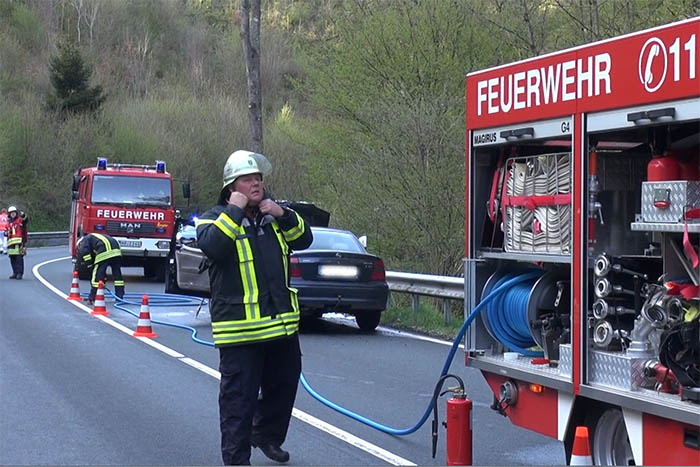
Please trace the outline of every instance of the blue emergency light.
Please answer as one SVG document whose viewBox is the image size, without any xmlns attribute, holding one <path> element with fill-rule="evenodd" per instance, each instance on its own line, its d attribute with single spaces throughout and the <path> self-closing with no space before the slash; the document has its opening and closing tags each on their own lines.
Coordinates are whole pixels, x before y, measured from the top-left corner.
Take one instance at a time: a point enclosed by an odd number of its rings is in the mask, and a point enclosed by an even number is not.
<svg viewBox="0 0 700 467">
<path fill-rule="evenodd" d="M 107 159 L 103 157 L 98 157 L 97 169 L 100 170 L 106 170 L 107 166 Z"/>
<path fill-rule="evenodd" d="M 163 173 L 165 172 L 166 164 L 164 161 L 161 161 L 157 160 L 156 163 L 156 172 L 159 173 Z"/>
</svg>

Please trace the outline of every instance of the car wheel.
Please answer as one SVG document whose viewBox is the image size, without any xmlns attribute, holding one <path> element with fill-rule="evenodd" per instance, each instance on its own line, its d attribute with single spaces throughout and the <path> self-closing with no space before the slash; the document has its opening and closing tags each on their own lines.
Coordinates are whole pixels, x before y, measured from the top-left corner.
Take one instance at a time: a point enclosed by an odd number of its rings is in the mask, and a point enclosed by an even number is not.
<svg viewBox="0 0 700 467">
<path fill-rule="evenodd" d="M 355 316 L 355 320 L 359 328 L 365 332 L 369 332 L 374 331 L 380 322 L 381 316 L 381 311 L 365 311 L 363 312 L 358 312 Z"/>
</svg>

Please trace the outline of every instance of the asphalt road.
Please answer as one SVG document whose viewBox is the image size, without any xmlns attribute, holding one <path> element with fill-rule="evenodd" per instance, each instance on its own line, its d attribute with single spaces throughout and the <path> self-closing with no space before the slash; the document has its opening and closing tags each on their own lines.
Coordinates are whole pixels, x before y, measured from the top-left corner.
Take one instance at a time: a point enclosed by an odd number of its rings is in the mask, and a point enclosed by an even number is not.
<svg viewBox="0 0 700 467">
<path fill-rule="evenodd" d="M 139 307 L 130 305 L 133 315 L 115 308 L 112 299 L 107 300 L 110 317 L 91 317 L 89 308 L 65 300 L 71 281 L 71 264 L 64 247 L 30 249 L 25 261 L 25 280 L 9 281 L 10 267 L 6 256 L 0 259 L 0 464 L 220 465 L 218 414 L 218 354 L 214 348 L 194 342 L 190 331 L 156 322 L 190 326 L 201 340 L 210 341 L 209 316 L 205 306 L 196 317 L 197 305 L 150 307 L 155 339 L 133 339 Z M 338 317 L 304 324 L 301 335 L 304 375 L 316 391 L 339 405 L 395 429 L 412 427 L 425 411 L 449 348 L 447 344 L 385 329 L 370 335 L 360 333 L 353 321 Z M 317 402 L 300 384 L 286 447 L 291 453 L 294 465 L 379 465 L 392 464 L 445 465 L 445 431 L 441 428 L 436 459 L 431 458 L 430 420 L 413 434 L 399 437 L 385 434 L 351 419 Z M 463 378 L 474 405 L 474 464 L 501 465 L 565 464 L 562 443 L 512 425 L 489 408 L 492 395 L 478 370 L 465 368 L 463 354 L 459 350 L 450 371 Z M 136 299 L 146 293 L 155 303 L 164 285 L 139 278 L 140 270 L 126 268 L 126 292 Z M 254 464 L 275 465 L 255 449 L 251 460 Z M 89 291 L 88 281 L 80 281 L 81 293 Z M 439 403 L 441 420 L 445 403 L 444 397 Z"/>
</svg>

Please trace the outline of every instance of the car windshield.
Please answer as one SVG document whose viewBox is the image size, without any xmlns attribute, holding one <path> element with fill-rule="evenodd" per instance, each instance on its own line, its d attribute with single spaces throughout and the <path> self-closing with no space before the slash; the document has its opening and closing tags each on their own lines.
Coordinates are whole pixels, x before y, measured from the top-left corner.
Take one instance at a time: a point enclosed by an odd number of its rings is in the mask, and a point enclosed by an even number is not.
<svg viewBox="0 0 700 467">
<path fill-rule="evenodd" d="M 92 203 L 97 204 L 121 204 L 141 206 L 158 206 L 169 207 L 171 203 L 171 187 L 170 180 L 166 178 L 158 178 L 123 176 L 101 176 L 94 176 L 92 194 Z"/>
<path fill-rule="evenodd" d="M 320 230 L 313 230 L 313 241 L 308 249 L 340 251 L 364 253 L 364 249 L 357 239 L 353 234 L 345 232 L 340 232 Z"/>
</svg>

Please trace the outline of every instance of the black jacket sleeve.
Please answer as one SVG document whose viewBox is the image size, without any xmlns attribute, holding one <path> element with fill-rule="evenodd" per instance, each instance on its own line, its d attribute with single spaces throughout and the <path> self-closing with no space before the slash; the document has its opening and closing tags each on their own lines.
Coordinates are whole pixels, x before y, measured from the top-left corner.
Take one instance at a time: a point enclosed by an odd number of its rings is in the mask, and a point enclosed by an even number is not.
<svg viewBox="0 0 700 467">
<path fill-rule="evenodd" d="M 292 250 L 302 250 L 308 248 L 312 242 L 313 238 L 310 226 L 305 222 L 301 216 L 293 210 L 285 207 L 285 214 L 277 219 L 278 224 L 287 243 Z"/>
<path fill-rule="evenodd" d="M 217 205 L 199 217 L 196 224 L 197 236 L 197 241 L 200 248 L 211 261 L 216 263 L 230 260 L 232 255 L 237 255 L 237 251 L 235 245 L 235 241 L 238 236 L 244 235 L 241 223 L 244 217 L 244 213 L 241 209 L 234 205 L 221 206 Z"/>
</svg>

